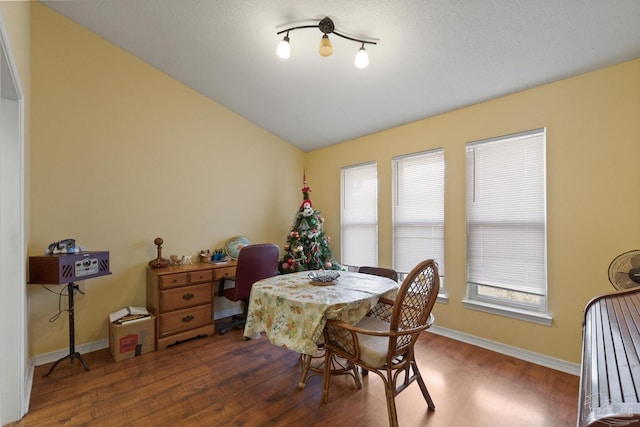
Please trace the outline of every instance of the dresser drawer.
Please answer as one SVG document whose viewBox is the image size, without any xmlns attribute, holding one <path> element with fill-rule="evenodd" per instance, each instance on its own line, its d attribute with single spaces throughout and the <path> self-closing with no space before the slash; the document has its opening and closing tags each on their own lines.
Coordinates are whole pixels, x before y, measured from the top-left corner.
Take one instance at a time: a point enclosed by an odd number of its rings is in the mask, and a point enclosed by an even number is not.
<svg viewBox="0 0 640 427">
<path fill-rule="evenodd" d="M 167 289 L 160 291 L 160 298 L 159 305 L 161 313 L 203 304 L 210 304 L 212 300 L 212 283 L 206 283 L 204 284 L 200 284 L 180 287 L 178 288 Z"/>
<path fill-rule="evenodd" d="M 210 270 L 203 270 L 201 271 L 197 271 L 188 273 L 189 275 L 189 283 L 192 284 L 198 283 L 209 282 L 213 281 L 213 272 Z"/>
<path fill-rule="evenodd" d="M 223 268 L 218 268 L 213 271 L 214 279 L 216 281 L 220 280 L 224 278 L 231 278 L 235 276 L 236 268 L 234 267 L 225 267 Z"/>
<path fill-rule="evenodd" d="M 162 314 L 159 316 L 159 336 L 162 337 L 195 328 L 212 324 L 213 320 L 211 304 L 208 304 Z"/>
<path fill-rule="evenodd" d="M 166 289 L 186 285 L 188 282 L 189 277 L 187 272 L 184 273 L 179 273 L 167 275 L 163 275 L 158 277 L 158 281 L 160 289 Z"/>
</svg>

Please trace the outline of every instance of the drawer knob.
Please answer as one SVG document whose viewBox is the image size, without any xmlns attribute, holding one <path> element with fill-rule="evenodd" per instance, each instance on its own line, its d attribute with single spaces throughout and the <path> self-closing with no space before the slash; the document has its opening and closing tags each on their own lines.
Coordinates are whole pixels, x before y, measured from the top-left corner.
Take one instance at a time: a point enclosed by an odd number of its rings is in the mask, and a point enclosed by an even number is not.
<svg viewBox="0 0 640 427">
<path fill-rule="evenodd" d="M 183 299 L 188 301 L 189 300 L 193 298 L 194 296 L 194 294 L 192 293 L 187 293 L 182 296 Z"/>
<path fill-rule="evenodd" d="M 184 323 L 188 323 L 192 321 L 194 318 L 194 316 L 193 315 L 189 315 L 184 317 L 183 316 L 182 320 Z"/>
</svg>

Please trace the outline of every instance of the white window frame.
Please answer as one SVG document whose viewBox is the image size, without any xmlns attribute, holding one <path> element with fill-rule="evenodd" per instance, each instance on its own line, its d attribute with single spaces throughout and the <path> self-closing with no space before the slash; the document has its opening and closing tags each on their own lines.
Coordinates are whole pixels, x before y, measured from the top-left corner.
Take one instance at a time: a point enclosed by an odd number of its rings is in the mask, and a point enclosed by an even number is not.
<svg viewBox="0 0 640 427">
<path fill-rule="evenodd" d="M 360 266 L 377 266 L 378 260 L 378 188 L 377 165 L 376 161 L 357 165 L 348 166 L 341 169 L 341 261 L 344 266 L 352 266 L 351 270 Z"/>
<path fill-rule="evenodd" d="M 393 246 L 393 267 L 402 278 L 416 265 L 425 259 L 432 258 L 438 263 L 441 285 L 438 298 L 440 302 L 444 302 L 447 296 L 444 280 L 445 271 L 444 248 L 445 244 L 444 239 L 445 218 L 444 207 L 445 175 L 445 165 L 444 148 L 431 150 L 394 157 L 392 161 L 392 224 Z"/>
<path fill-rule="evenodd" d="M 467 298 L 463 301 L 464 307 L 551 326 L 552 318 L 548 312 L 547 261 L 546 245 L 547 237 L 546 192 L 546 130 L 543 128 L 505 136 L 467 143 Z M 515 159 L 522 161 L 514 164 Z"/>
</svg>

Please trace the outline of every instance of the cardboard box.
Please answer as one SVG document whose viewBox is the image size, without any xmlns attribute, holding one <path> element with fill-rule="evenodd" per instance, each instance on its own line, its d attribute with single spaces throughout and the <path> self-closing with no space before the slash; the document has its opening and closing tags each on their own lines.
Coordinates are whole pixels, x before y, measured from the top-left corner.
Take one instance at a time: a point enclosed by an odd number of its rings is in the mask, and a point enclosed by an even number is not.
<svg viewBox="0 0 640 427">
<path fill-rule="evenodd" d="M 145 353 L 151 352 L 156 350 L 155 334 L 156 322 L 155 316 L 151 315 L 148 317 L 124 322 L 120 324 L 114 323 L 109 323 L 109 333 L 110 349 L 115 361 L 119 361 L 138 356 Z"/>
</svg>

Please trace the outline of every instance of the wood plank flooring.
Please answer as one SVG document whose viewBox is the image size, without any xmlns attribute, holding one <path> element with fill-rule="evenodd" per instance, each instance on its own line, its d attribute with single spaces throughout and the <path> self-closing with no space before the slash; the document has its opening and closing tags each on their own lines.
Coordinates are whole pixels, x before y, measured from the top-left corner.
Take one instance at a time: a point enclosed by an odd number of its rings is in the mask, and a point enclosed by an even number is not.
<svg viewBox="0 0 640 427">
<path fill-rule="evenodd" d="M 35 367 L 29 414 L 12 426 L 347 426 L 388 426 L 382 381 L 374 374 L 367 375 L 362 390 L 356 390 L 353 380 L 347 376 L 333 377 L 328 404 L 321 404 L 321 376 L 310 377 L 304 391 L 297 388 L 300 371 L 298 354 L 270 344 L 266 338 L 243 341 L 241 329 L 222 336 L 205 337 L 179 344 L 163 351 L 150 353 L 115 363 L 107 349 L 83 355 L 91 370 L 85 372 L 78 361 L 61 363 L 48 378 L 42 378 L 52 364 Z M 435 412 L 429 412 L 417 384 L 413 384 L 396 398 L 400 426 L 457 427 L 563 427 L 576 425 L 579 378 L 430 333 L 425 331 L 419 339 L 416 349 L 418 363 L 436 406 Z"/>
</svg>

